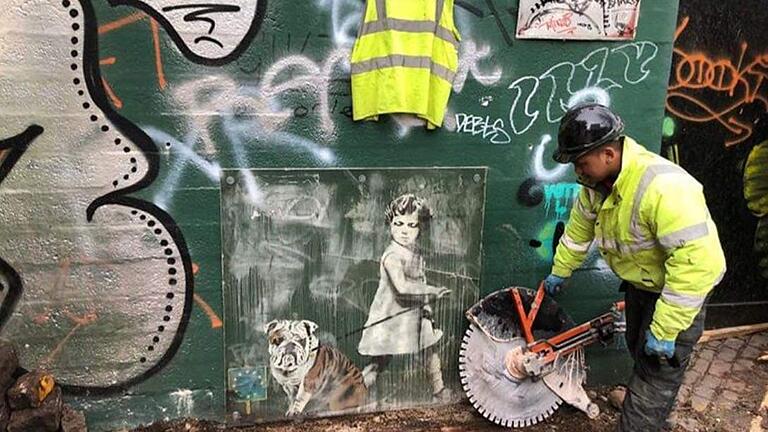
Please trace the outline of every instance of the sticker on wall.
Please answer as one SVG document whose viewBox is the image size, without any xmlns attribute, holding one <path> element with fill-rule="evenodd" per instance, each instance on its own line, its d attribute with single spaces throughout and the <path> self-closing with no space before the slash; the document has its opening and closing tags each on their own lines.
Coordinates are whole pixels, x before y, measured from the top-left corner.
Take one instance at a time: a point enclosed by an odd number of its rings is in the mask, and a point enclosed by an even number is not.
<svg viewBox="0 0 768 432">
<path fill-rule="evenodd" d="M 464 311 L 478 299 L 486 168 L 386 169 L 224 170 L 221 187 L 221 207 L 226 365 L 231 374 L 227 403 L 228 421 L 235 423 L 250 423 L 282 419 L 287 416 L 323 416 L 460 401 L 456 359 L 464 325 Z M 253 390 L 247 385 L 250 378 L 231 378 L 252 365 L 268 365 L 268 383 L 263 392 L 265 399 L 242 397 Z"/>
<path fill-rule="evenodd" d="M 561 0 L 557 1 L 527 0 L 520 0 L 518 14 L 517 38 L 546 39 L 591 39 L 614 40 L 632 40 L 635 36 L 640 6 L 640 0 Z"/>
<path fill-rule="evenodd" d="M 233 393 L 235 401 L 242 403 L 246 414 L 250 414 L 252 401 L 259 401 L 267 399 L 267 388 L 268 382 L 266 366 L 262 365 L 254 367 L 249 366 L 234 368 L 229 368 L 227 372 L 228 380 L 228 390 Z"/>
</svg>

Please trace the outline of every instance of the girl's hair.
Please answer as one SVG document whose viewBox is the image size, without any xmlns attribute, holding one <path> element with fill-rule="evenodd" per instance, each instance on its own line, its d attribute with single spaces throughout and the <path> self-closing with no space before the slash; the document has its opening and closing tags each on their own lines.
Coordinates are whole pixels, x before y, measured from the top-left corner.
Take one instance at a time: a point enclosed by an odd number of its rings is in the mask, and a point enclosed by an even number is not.
<svg viewBox="0 0 768 432">
<path fill-rule="evenodd" d="M 388 226 L 396 216 L 400 216 L 410 214 L 416 212 L 417 214 L 421 230 L 425 230 L 432 216 L 432 212 L 426 201 L 412 194 L 404 194 L 394 199 L 387 207 L 385 211 L 385 221 Z"/>
</svg>

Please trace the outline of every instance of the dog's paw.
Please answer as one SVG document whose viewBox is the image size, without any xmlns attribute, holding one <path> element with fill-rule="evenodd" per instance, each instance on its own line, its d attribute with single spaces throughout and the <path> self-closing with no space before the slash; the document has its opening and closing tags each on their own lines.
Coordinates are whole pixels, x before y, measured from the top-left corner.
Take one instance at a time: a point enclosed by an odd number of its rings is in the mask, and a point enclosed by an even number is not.
<svg viewBox="0 0 768 432">
<path fill-rule="evenodd" d="M 285 416 L 290 417 L 292 417 L 297 416 L 301 414 L 301 409 L 293 405 L 292 406 L 291 405 L 287 411 L 286 410 Z"/>
</svg>

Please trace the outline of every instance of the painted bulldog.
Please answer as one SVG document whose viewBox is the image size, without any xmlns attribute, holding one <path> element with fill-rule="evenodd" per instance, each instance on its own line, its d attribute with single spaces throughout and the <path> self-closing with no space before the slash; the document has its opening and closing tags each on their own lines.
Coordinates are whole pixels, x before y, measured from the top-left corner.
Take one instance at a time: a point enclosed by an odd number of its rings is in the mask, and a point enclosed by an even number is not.
<svg viewBox="0 0 768 432">
<path fill-rule="evenodd" d="M 272 375 L 288 396 L 289 406 L 286 415 L 292 416 L 307 412 L 333 412 L 344 411 L 359 407 L 365 401 L 367 394 L 360 369 L 355 365 L 338 349 L 320 344 L 315 332 L 318 327 L 316 323 L 306 320 L 273 320 L 264 326 L 269 341 L 270 369 Z"/>
</svg>

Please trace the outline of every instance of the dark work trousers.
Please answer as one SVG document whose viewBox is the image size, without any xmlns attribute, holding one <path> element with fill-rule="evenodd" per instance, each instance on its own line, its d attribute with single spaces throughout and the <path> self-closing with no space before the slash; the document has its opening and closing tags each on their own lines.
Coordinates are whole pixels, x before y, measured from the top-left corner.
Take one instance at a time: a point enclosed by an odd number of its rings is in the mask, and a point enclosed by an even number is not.
<svg viewBox="0 0 768 432">
<path fill-rule="evenodd" d="M 659 294 L 635 288 L 629 283 L 624 282 L 621 288 L 625 290 L 626 338 L 628 349 L 634 361 L 633 373 L 629 381 L 618 429 L 619 432 L 651 432 L 660 431 L 666 424 L 666 420 L 672 408 L 690 358 L 694 346 L 703 332 L 705 313 L 704 307 L 695 318 L 691 326 L 679 334 L 675 342 L 675 360 L 667 362 L 655 356 L 649 356 L 644 353 L 645 339 L 645 332 L 650 326 Z"/>
</svg>

